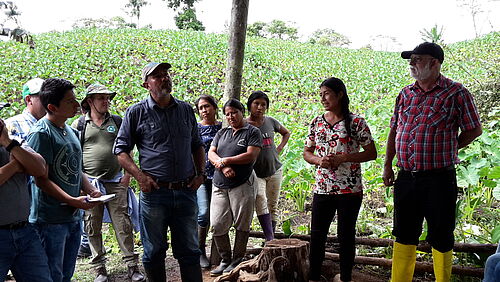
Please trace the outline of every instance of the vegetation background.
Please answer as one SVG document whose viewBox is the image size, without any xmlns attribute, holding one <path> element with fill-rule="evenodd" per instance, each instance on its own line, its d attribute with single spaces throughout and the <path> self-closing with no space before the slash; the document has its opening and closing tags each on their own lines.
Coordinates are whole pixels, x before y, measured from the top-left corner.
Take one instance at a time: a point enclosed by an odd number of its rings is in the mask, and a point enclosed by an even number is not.
<svg viewBox="0 0 500 282">
<path fill-rule="evenodd" d="M 308 220 L 296 220 L 309 214 L 304 210 L 311 197 L 311 187 L 314 182 L 312 167 L 303 161 L 302 152 L 308 123 L 323 112 L 318 93 L 320 82 L 331 75 L 344 79 L 351 99 L 351 111 L 365 117 L 377 144 L 378 160 L 363 164 L 363 175 L 366 188 L 364 204 L 358 221 L 358 235 L 379 238 L 391 238 L 393 201 L 391 188 L 384 187 L 381 178 L 386 139 L 395 98 L 403 86 L 413 82 L 408 73 L 406 61 L 400 58 L 400 53 L 374 51 L 367 48 L 354 50 L 321 45 L 312 41 L 308 43 L 260 37 L 248 37 L 246 47 L 241 100 L 245 101 L 251 91 L 260 90 L 267 92 L 271 99 L 269 115 L 279 119 L 293 134 L 281 157 L 284 165 L 283 202 L 281 217 L 281 229 L 286 233 L 308 233 Z M 76 85 L 77 96 L 83 99 L 85 87 L 92 83 L 101 83 L 118 92 L 111 106 L 116 113 L 123 115 L 127 107 L 145 98 L 148 92 L 141 87 L 140 74 L 142 67 L 149 61 L 167 61 L 171 63 L 175 97 L 192 103 L 200 94 L 209 94 L 220 99 L 223 93 L 228 37 L 220 34 L 206 34 L 202 32 L 121 28 L 117 29 L 77 29 L 67 32 L 53 32 L 33 36 L 37 46 L 33 50 L 27 45 L 11 41 L 0 43 L 0 101 L 12 103 L 12 107 L 2 110 L 0 117 L 5 118 L 21 112 L 24 107 L 21 97 L 22 84 L 34 77 L 46 78 L 57 77 L 68 79 Z M 458 154 L 462 161 L 457 168 L 460 190 L 457 212 L 456 242 L 485 243 L 497 243 L 500 238 L 500 140 L 499 136 L 500 50 L 500 32 L 493 32 L 475 40 L 445 45 L 445 60 L 442 71 L 445 76 L 462 83 L 472 92 L 480 109 L 484 130 L 483 136 Z M 483 266 L 485 258 L 483 254 L 456 254 L 456 263 Z M 111 253 L 119 253 L 111 229 L 104 234 Z M 388 256 L 391 252 L 380 250 L 382 256 Z"/>
</svg>

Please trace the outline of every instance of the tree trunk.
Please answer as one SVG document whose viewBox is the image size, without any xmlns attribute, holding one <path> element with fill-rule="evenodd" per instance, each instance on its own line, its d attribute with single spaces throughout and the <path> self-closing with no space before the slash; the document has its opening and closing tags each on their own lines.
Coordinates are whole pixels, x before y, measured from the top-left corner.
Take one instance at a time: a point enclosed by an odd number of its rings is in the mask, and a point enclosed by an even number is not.
<svg viewBox="0 0 500 282">
<path fill-rule="evenodd" d="M 308 281 L 309 259 L 309 243 L 298 239 L 276 239 L 267 242 L 265 246 L 257 257 L 242 263 L 229 273 L 221 275 L 213 282 L 224 281 L 259 281 L 276 282 L 280 281 L 295 282 L 299 282 Z"/>
<path fill-rule="evenodd" d="M 227 65 L 226 76 L 226 83 L 223 101 L 225 102 L 231 98 L 240 99 L 244 54 L 248 14 L 249 0 L 233 0 L 231 16 L 230 32 L 229 37 L 229 45 Z"/>
</svg>

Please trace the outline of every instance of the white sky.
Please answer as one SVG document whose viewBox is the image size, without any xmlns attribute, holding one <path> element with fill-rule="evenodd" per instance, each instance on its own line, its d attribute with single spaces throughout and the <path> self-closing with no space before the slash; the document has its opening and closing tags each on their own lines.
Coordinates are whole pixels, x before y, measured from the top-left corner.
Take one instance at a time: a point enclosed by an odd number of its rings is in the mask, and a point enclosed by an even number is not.
<svg viewBox="0 0 500 282">
<path fill-rule="evenodd" d="M 298 29 L 301 40 L 306 40 L 313 31 L 322 28 L 331 28 L 338 32 L 347 36 L 352 42 L 351 47 L 358 48 L 369 43 L 376 49 L 385 49 L 402 50 L 411 49 L 422 41 L 419 32 L 425 28 L 429 29 L 436 24 L 444 27 L 443 37 L 446 44 L 475 37 L 472 18 L 468 9 L 458 7 L 458 0 L 346 0 L 342 1 L 328 0 L 250 0 L 248 24 L 258 21 L 269 22 L 276 18 L 293 24 Z M 94 18 L 121 16 L 130 21 L 130 17 L 125 13 L 124 6 L 129 0 L 14 0 L 22 14 L 20 18 L 22 27 L 33 33 L 70 29 L 76 19 L 87 17 Z M 221 33 L 228 27 L 230 19 L 232 0 L 203 0 L 195 4 L 198 18 L 204 23 L 207 32 Z M 163 0 L 147 0 L 151 4 L 143 8 L 140 25 L 152 24 L 154 29 L 176 29 L 173 18 L 175 13 L 169 9 Z M 482 11 L 477 17 L 477 30 L 481 34 L 500 30 L 500 0 L 461 0 L 469 2 L 474 1 L 480 6 Z M 371 41 L 378 35 L 396 37 L 398 44 Z"/>
</svg>

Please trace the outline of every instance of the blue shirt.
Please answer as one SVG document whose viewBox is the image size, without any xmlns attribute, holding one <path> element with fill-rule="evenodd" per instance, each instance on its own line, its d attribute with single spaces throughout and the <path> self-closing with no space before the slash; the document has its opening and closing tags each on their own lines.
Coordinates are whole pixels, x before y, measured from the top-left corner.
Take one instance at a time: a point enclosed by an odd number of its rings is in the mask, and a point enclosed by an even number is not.
<svg viewBox="0 0 500 282">
<path fill-rule="evenodd" d="M 27 138 L 28 144 L 45 159 L 48 167 L 48 178 L 68 194 L 73 197 L 79 197 L 82 183 L 82 153 L 80 144 L 76 130 L 65 124 L 64 128 L 59 128 L 46 118 L 41 118 L 32 128 Z M 79 209 L 63 203 L 47 194 L 33 183 L 32 190 L 32 200 L 31 211 L 29 219 L 30 223 L 69 223 L 77 221 L 81 219 Z"/>
<path fill-rule="evenodd" d="M 204 144 L 205 154 L 205 158 L 206 162 L 205 167 L 205 171 L 208 179 L 212 179 L 213 177 L 215 168 L 213 164 L 209 161 L 208 156 L 208 152 L 210 148 L 212 141 L 214 138 L 216 134 L 222 127 L 222 123 L 218 123 L 214 125 L 203 125 L 199 123 L 198 124 L 198 129 L 200 133 L 200 135 Z"/>
<path fill-rule="evenodd" d="M 114 154 L 117 155 L 123 152 L 128 153 L 133 149 L 134 145 L 138 147 L 140 168 L 158 181 L 167 182 L 174 182 L 186 180 L 195 174 L 192 152 L 203 146 L 198 130 L 197 124 L 192 107 L 187 103 L 173 98 L 170 105 L 162 110 L 150 96 L 148 98 L 128 108 L 117 136 L 114 147 Z"/>
<path fill-rule="evenodd" d="M 10 139 L 16 139 L 19 143 L 25 141 L 31 128 L 38 120 L 31 114 L 27 108 L 25 108 L 22 113 L 17 115 L 10 118 L 5 121 L 9 135 Z"/>
</svg>

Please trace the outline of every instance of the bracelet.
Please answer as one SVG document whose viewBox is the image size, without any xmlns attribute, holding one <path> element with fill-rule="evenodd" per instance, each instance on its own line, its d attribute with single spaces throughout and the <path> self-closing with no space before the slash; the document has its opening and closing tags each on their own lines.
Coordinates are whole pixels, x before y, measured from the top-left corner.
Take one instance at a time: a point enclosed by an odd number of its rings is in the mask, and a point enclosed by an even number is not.
<svg viewBox="0 0 500 282">
<path fill-rule="evenodd" d="M 13 148 L 21 145 L 18 141 L 14 139 L 15 140 L 12 140 L 10 144 L 6 147 L 5 148 L 8 152 L 12 152 L 11 151 Z"/>
</svg>

